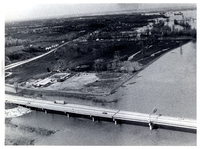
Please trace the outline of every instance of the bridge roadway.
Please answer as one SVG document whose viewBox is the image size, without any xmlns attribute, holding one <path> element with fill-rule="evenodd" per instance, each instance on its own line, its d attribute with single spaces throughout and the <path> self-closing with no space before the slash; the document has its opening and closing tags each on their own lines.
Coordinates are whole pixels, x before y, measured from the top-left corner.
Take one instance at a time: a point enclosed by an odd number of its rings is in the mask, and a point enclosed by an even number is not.
<svg viewBox="0 0 200 149">
<path fill-rule="evenodd" d="M 8 95 L 8 96 L 13 98 L 6 98 L 6 102 L 12 103 L 28 107 L 30 107 L 44 110 L 46 114 L 48 109 L 49 110 L 67 113 L 68 118 L 70 114 L 77 114 L 89 116 L 91 117 L 94 122 L 96 117 L 97 118 L 105 118 L 112 119 L 117 125 L 117 121 L 125 121 L 142 123 L 148 126 L 150 123 L 154 125 L 156 124 L 159 126 L 166 126 L 184 129 L 187 129 L 196 131 L 197 127 L 197 123 L 196 120 L 183 118 L 164 116 L 162 115 L 148 114 L 118 110 L 102 108 L 90 106 L 81 105 L 66 103 L 55 103 L 52 101 L 39 100 L 28 98 L 16 96 Z M 151 125 L 150 128 L 151 130 Z"/>
</svg>

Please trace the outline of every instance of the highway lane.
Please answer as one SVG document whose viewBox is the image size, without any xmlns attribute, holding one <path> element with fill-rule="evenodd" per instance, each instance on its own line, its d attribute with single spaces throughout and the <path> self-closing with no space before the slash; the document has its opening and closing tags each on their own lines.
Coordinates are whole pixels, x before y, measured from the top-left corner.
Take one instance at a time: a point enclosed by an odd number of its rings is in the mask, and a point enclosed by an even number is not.
<svg viewBox="0 0 200 149">
<path fill-rule="evenodd" d="M 27 63 L 38 59 L 47 55 L 51 53 L 56 51 L 58 49 L 66 45 L 70 42 L 72 41 L 67 41 L 69 42 L 66 42 L 63 44 L 47 52 L 43 54 L 29 59 L 18 62 L 5 66 L 5 71 L 16 67 Z"/>
</svg>

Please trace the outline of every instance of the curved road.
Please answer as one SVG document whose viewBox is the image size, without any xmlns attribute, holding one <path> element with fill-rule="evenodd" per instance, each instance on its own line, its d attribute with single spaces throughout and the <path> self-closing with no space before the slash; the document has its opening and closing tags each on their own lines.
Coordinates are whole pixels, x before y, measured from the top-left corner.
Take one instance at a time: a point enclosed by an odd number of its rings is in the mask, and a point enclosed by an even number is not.
<svg viewBox="0 0 200 149">
<path fill-rule="evenodd" d="M 4 76 L 7 77 L 11 75 L 13 73 L 11 72 L 5 72 L 8 74 Z"/>
</svg>

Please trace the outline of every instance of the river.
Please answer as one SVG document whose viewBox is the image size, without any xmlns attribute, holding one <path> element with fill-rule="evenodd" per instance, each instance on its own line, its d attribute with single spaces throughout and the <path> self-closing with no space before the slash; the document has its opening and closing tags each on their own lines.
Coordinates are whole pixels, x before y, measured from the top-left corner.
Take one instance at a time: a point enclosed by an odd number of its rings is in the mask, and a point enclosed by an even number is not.
<svg viewBox="0 0 200 149">
<path fill-rule="evenodd" d="M 160 129 L 150 131 L 148 127 L 132 125 L 124 124 L 119 125 L 115 125 L 111 122 L 101 121 L 92 122 L 92 120 L 85 119 L 81 118 L 75 118 L 71 117 L 68 119 L 65 115 L 51 114 L 44 114 L 43 112 L 39 112 L 33 111 L 33 112 L 20 117 L 14 118 L 10 121 L 16 127 L 14 128 L 11 126 L 6 127 L 7 138 L 11 138 L 19 142 L 26 138 L 27 139 L 34 140 L 34 145 L 115 145 L 176 145 L 196 145 L 196 134 L 184 132 L 170 130 Z M 34 130 L 43 128 L 47 130 L 53 131 L 57 132 L 49 136 L 45 136 L 36 132 L 30 132 L 30 127 Z M 26 129 L 23 128 L 26 127 Z"/>
</svg>

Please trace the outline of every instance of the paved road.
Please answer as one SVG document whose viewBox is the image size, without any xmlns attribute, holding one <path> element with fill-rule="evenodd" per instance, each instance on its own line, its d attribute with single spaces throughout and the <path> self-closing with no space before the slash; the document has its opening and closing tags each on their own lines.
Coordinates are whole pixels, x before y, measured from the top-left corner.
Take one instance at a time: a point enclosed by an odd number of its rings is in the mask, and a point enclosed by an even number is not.
<svg viewBox="0 0 200 149">
<path fill-rule="evenodd" d="M 16 93 L 16 91 L 14 87 L 14 86 L 6 84 L 5 87 L 5 91 L 9 92 Z"/>
<path fill-rule="evenodd" d="M 13 72 L 5 72 L 8 73 L 4 76 L 6 77 L 10 76 L 12 73 Z"/>
<path fill-rule="evenodd" d="M 25 60 L 18 62 L 5 66 L 5 70 L 10 70 L 8 69 L 14 68 L 21 65 L 35 60 L 45 56 L 53 52 L 54 52 L 61 47 L 69 43 L 71 41 L 67 42 L 61 45 L 56 48 L 55 48 L 48 52 L 38 56 Z"/>
</svg>

